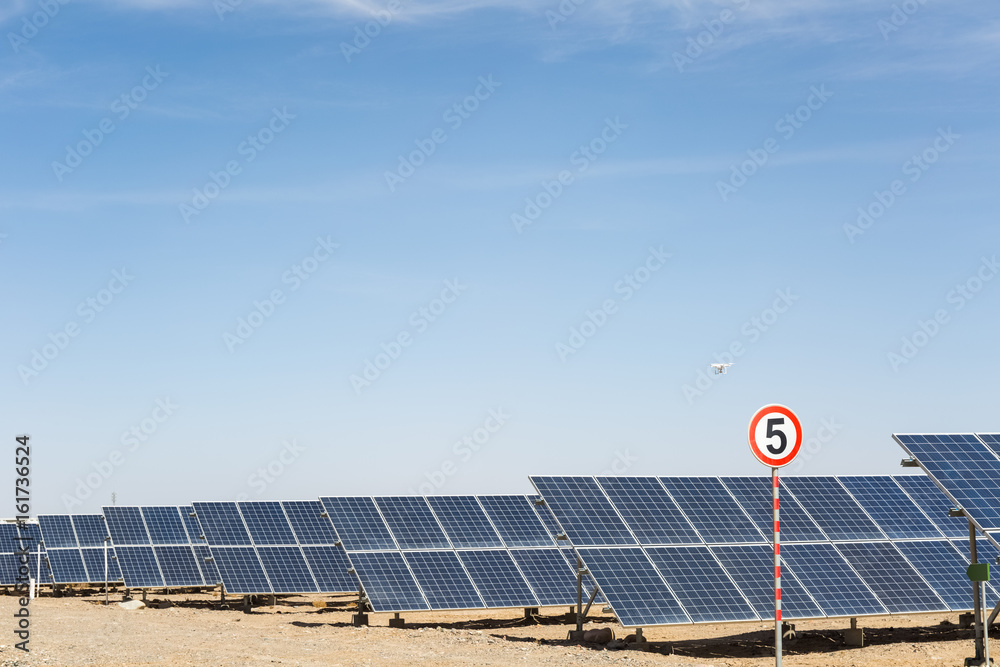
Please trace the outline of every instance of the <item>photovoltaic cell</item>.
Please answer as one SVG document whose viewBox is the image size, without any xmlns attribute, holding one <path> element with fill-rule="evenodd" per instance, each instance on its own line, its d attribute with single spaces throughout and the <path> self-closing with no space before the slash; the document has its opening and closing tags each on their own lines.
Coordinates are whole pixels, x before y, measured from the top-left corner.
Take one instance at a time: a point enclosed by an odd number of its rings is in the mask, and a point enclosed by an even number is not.
<svg viewBox="0 0 1000 667">
<path fill-rule="evenodd" d="M 398 611 L 425 610 L 429 608 L 414 578 L 399 552 L 384 551 L 382 552 L 352 552 L 350 558 L 374 611 Z"/>
<path fill-rule="evenodd" d="M 846 616 L 885 615 L 888 611 L 852 569 L 842 555 L 830 544 L 790 544 L 782 546 L 782 561 L 803 584 L 828 616 L 835 617 Z"/>
<path fill-rule="evenodd" d="M 116 547 L 138 545 L 149 545 L 150 541 L 139 507 L 124 507 L 112 506 L 102 508 L 106 521 L 108 529 Z"/>
<path fill-rule="evenodd" d="M 415 496 L 387 496 L 385 497 L 376 497 L 375 501 L 400 549 L 446 549 L 452 547 L 423 497 Z"/>
<path fill-rule="evenodd" d="M 357 590 L 358 582 L 349 571 L 351 567 L 345 551 L 341 547 L 329 546 L 303 546 L 302 551 L 318 584 L 320 592 L 341 592 L 345 593 Z"/>
<path fill-rule="evenodd" d="M 507 547 L 549 547 L 555 544 L 554 538 L 541 520 L 527 497 L 511 495 L 492 495 L 490 496 L 478 496 L 478 499 L 500 535 Z"/>
<path fill-rule="evenodd" d="M 920 574 L 924 577 L 944 600 L 952 611 L 963 611 L 973 609 L 972 584 L 965 573 L 968 563 L 947 541 L 921 541 L 919 542 L 896 542 L 895 545 Z"/>
<path fill-rule="evenodd" d="M 258 501 L 254 502 L 238 502 L 238 507 L 255 545 L 296 545 L 296 540 L 280 503 L 276 501 Z"/>
<path fill-rule="evenodd" d="M 971 434 L 925 434 L 894 434 L 893 436 L 903 447 L 954 499 L 985 530 L 1000 528 L 1000 460 L 990 447 Z"/>
<path fill-rule="evenodd" d="M 891 539 L 922 538 L 939 538 L 943 536 L 935 526 L 891 478 L 884 476 L 840 476 L 839 480 L 848 490 L 854 498 Z"/>
<path fill-rule="evenodd" d="M 115 548 L 122 574 L 127 586 L 137 588 L 164 587 L 164 583 L 151 546 L 116 546 Z"/>
<path fill-rule="evenodd" d="M 334 545 L 337 541 L 337 536 L 332 524 L 328 518 L 321 516 L 324 511 L 322 504 L 318 501 L 282 501 L 282 505 L 300 545 Z"/>
<path fill-rule="evenodd" d="M 293 593 L 309 593 L 318 592 L 317 586 L 311 574 L 304 558 L 298 547 L 288 546 L 262 546 L 256 548 L 271 585 L 271 592 L 278 594 Z"/>
<path fill-rule="evenodd" d="M 1000 434 L 976 434 L 978 438 L 990 448 L 996 456 L 1000 457 Z"/>
<path fill-rule="evenodd" d="M 101 582 L 105 581 L 105 549 L 102 547 L 91 547 L 81 549 L 81 553 L 83 558 L 90 582 Z M 107 553 L 107 582 L 116 582 L 121 581 L 122 577 L 118 562 L 115 557 L 115 553 L 114 549 L 108 548 Z"/>
<path fill-rule="evenodd" d="M 18 584 L 19 570 L 19 564 L 15 555 L 11 553 L 2 553 L 0 556 L 0 585 L 11 586 Z"/>
<path fill-rule="evenodd" d="M 535 597 L 513 560 L 509 552 L 501 550 L 461 550 L 458 555 L 486 604 L 488 608 L 533 607 L 541 604 Z"/>
<path fill-rule="evenodd" d="M 38 520 L 47 549 L 68 548 L 77 548 L 78 545 L 72 523 L 69 515 L 39 515 Z"/>
<path fill-rule="evenodd" d="M 768 477 L 722 477 L 721 481 L 736 498 L 739 503 L 765 537 L 770 537 L 773 531 L 773 495 L 772 480 Z M 824 541 L 828 538 L 793 497 L 786 494 L 779 497 L 781 542 L 810 541 Z"/>
<path fill-rule="evenodd" d="M 206 585 L 193 550 L 191 546 L 155 546 L 153 550 L 163 576 L 165 586 L 176 586 L 181 587 Z"/>
<path fill-rule="evenodd" d="M 601 589 L 612 606 L 621 624 L 626 627 L 673 624 L 691 622 L 675 596 L 661 578 L 657 570 L 639 547 L 628 547 L 615 549 L 607 548 L 580 548 L 579 552 L 586 565 L 600 583 Z"/>
<path fill-rule="evenodd" d="M 429 496 L 427 500 L 455 548 L 471 548 L 502 547 L 503 543 L 479 503 L 474 496 Z"/>
<path fill-rule="evenodd" d="M 701 544 L 701 538 L 656 477 L 598 477 L 597 481 L 640 544 L 656 545 L 661 544 Z"/>
<path fill-rule="evenodd" d="M 206 536 L 208 542 L 212 547 L 221 546 L 248 546 L 252 544 L 250 536 L 240 514 L 236 502 L 196 502 L 194 505 L 199 523 Z M 258 593 L 263 591 L 251 591 Z"/>
<path fill-rule="evenodd" d="M 431 609 L 465 609 L 482 608 L 484 604 L 454 551 L 429 551 L 427 552 L 405 552 L 404 557 L 429 603 Z"/>
<path fill-rule="evenodd" d="M 892 478 L 929 518 L 943 534 L 949 537 L 964 537 L 968 535 L 968 522 L 966 518 L 948 516 L 948 512 L 953 506 L 952 501 L 936 486 L 932 480 L 924 475 L 897 475 Z"/>
<path fill-rule="evenodd" d="M 177 506 L 146 506 L 139 508 L 153 545 L 176 545 L 187 544 L 189 540 L 179 510 Z"/>
<path fill-rule="evenodd" d="M 392 536 L 377 509 L 371 497 L 322 497 L 321 501 L 346 551 L 377 550 L 393 550 L 397 548 Z"/>
<path fill-rule="evenodd" d="M 654 547 L 645 549 L 648 556 L 692 620 L 697 623 L 748 620 L 758 620 L 757 614 L 707 547 Z"/>
<path fill-rule="evenodd" d="M 562 605 L 576 600 L 576 574 L 569 567 L 558 549 L 552 548 L 510 550 L 511 555 L 531 587 L 542 606 Z"/>
<path fill-rule="evenodd" d="M 20 543 L 18 540 L 19 534 L 16 524 L 10 523 L 0 523 L 0 553 L 13 553 L 20 550 Z"/>
<path fill-rule="evenodd" d="M 913 613 L 931 611 L 947 611 L 948 607 L 903 557 L 891 543 L 881 542 L 871 543 L 843 543 L 836 545 L 838 549 L 891 613 Z"/>
<path fill-rule="evenodd" d="M 270 594 L 272 590 L 254 548 L 246 546 L 236 547 L 216 547 L 213 541 L 211 552 L 222 579 L 225 583 L 226 591 L 235 594 Z M 201 518 L 201 509 L 197 511 Z"/>
<path fill-rule="evenodd" d="M 594 478 L 561 476 L 532 476 L 531 481 L 558 519 L 560 524 L 572 538 L 573 544 L 577 546 L 634 545 L 636 541 Z"/>
<path fill-rule="evenodd" d="M 804 476 L 781 478 L 781 485 L 790 491 L 831 540 L 886 540 L 885 535 L 838 481 L 834 477 Z"/>
<path fill-rule="evenodd" d="M 664 477 L 660 479 L 673 498 L 707 543 L 759 543 L 765 541 L 762 535 L 718 478 L 708 477 Z"/>
<path fill-rule="evenodd" d="M 758 614 L 763 619 L 773 618 L 774 612 L 774 559 L 772 548 L 766 545 L 721 545 L 710 548 L 721 562 L 726 571 L 749 600 Z M 785 618 L 796 619 L 821 618 L 824 613 L 789 569 L 783 568 L 781 580 L 781 599 L 782 613 Z"/>
</svg>

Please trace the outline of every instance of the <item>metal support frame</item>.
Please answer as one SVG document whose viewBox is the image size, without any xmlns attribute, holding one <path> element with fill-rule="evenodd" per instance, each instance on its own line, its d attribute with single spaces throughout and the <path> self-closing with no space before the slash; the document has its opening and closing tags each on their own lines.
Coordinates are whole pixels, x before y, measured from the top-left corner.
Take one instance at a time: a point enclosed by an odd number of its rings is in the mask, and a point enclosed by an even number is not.
<svg viewBox="0 0 1000 667">
<path fill-rule="evenodd" d="M 599 587 L 596 586 L 591 594 L 587 604 L 583 612 L 583 618 L 586 619 L 599 591 Z"/>
<path fill-rule="evenodd" d="M 964 660 L 964 665 L 968 666 L 991 665 L 988 655 L 987 641 L 985 635 L 985 629 L 983 621 L 984 613 L 983 607 L 985 600 L 985 582 L 979 582 L 973 581 L 974 620 L 975 656 Z M 973 565 L 978 563 L 976 532 L 976 526 L 970 518 L 969 523 L 970 561 Z"/>
</svg>

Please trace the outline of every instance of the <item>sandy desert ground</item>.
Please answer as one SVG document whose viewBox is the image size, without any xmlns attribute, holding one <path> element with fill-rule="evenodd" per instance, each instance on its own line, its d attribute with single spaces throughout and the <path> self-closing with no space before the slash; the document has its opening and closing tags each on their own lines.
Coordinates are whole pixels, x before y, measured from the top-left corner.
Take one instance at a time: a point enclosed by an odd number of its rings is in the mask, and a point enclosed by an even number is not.
<svg viewBox="0 0 1000 667">
<path fill-rule="evenodd" d="M 293 597 L 279 599 L 276 607 L 256 607 L 250 615 L 238 609 L 218 610 L 218 598 L 204 594 L 150 595 L 149 602 L 170 601 L 173 606 L 129 611 L 117 606 L 122 596 L 113 594 L 110 606 L 103 606 L 103 596 L 92 592 L 66 597 L 41 597 L 31 605 L 31 655 L 15 649 L 11 640 L 16 597 L 0 596 L 1 615 L 11 627 L 0 641 L 0 667 L 28 665 L 148 665 L 167 666 L 196 665 L 409 666 L 613 665 L 683 667 L 700 666 L 755 667 L 775 664 L 771 648 L 774 627 L 763 623 L 708 625 L 647 629 L 650 651 L 608 650 L 602 645 L 575 645 L 565 639 L 571 626 L 563 608 L 544 608 L 540 624 L 524 620 L 522 610 L 406 614 L 406 629 L 388 628 L 389 614 L 370 614 L 371 627 L 357 629 L 351 625 L 351 600 L 347 598 Z M 813 667 L 958 665 L 972 653 L 971 630 L 957 628 L 958 615 L 939 614 L 861 619 L 860 625 L 866 629 L 866 647 L 846 647 L 841 634 L 848 620 L 797 622 L 798 637 L 786 641 L 784 665 Z M 592 618 L 585 628 L 611 627 L 619 638 L 624 632 L 610 617 Z M 329 600 L 328 608 L 316 608 L 313 600 Z"/>
</svg>

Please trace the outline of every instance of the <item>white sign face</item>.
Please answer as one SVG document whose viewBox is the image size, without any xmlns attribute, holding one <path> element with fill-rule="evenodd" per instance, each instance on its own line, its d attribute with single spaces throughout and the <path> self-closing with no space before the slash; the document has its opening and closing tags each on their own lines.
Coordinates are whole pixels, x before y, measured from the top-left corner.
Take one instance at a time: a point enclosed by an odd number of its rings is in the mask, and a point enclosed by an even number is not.
<svg viewBox="0 0 1000 667">
<path fill-rule="evenodd" d="M 756 458 L 765 465 L 774 468 L 783 467 L 792 462 L 799 452 L 802 441 L 802 428 L 797 416 L 787 407 L 775 404 L 763 407 L 756 412 L 750 424 L 748 438 L 751 450 Z"/>
</svg>

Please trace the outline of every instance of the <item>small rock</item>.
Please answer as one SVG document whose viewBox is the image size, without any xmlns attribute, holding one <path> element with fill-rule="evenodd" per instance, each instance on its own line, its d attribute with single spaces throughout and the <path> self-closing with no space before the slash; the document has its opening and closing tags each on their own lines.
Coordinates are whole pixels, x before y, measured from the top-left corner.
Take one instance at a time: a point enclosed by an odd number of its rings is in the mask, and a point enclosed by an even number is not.
<svg viewBox="0 0 1000 667">
<path fill-rule="evenodd" d="M 126 610 L 136 610 L 144 608 L 146 605 L 140 600 L 130 600 L 126 602 L 119 602 L 118 606 Z"/>
</svg>

